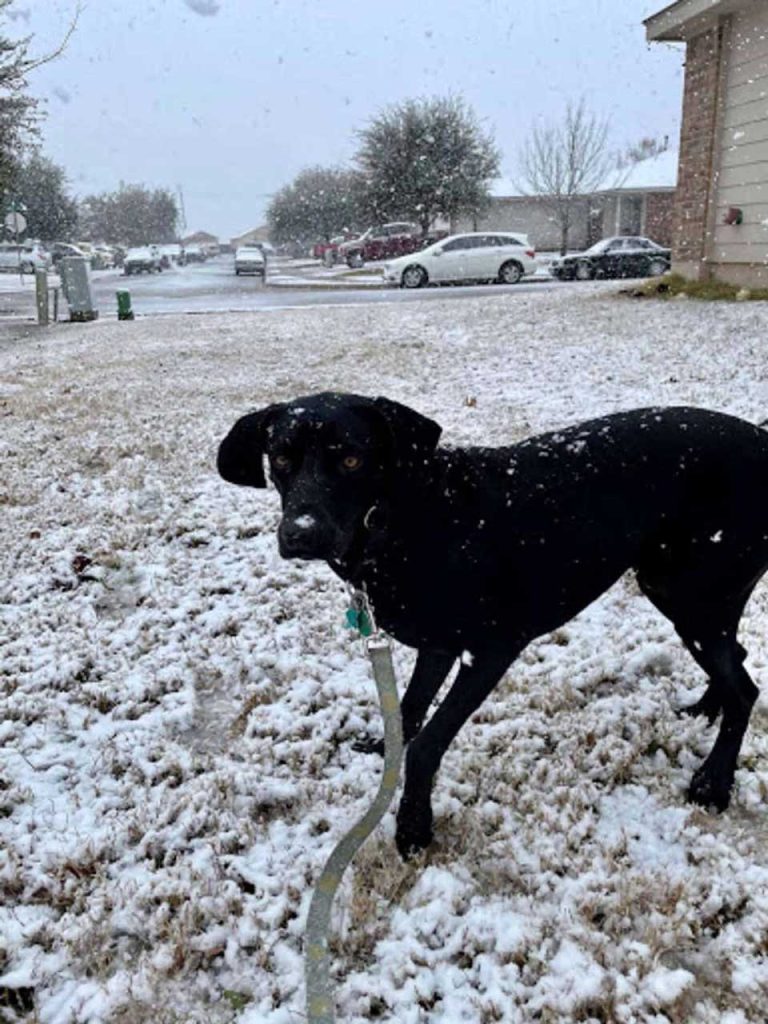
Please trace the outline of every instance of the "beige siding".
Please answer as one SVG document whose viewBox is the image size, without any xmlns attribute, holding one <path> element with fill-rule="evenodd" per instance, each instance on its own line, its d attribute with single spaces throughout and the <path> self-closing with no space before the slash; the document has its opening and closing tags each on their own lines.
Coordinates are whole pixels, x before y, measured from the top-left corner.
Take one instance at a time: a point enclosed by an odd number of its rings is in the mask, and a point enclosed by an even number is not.
<svg viewBox="0 0 768 1024">
<path fill-rule="evenodd" d="M 738 165 L 726 168 L 721 168 L 718 179 L 720 189 L 728 189 L 734 186 L 761 186 L 765 188 L 768 183 L 768 161 L 757 162 L 746 165 Z M 734 199 L 731 195 L 729 202 Z"/>
<path fill-rule="evenodd" d="M 748 88 L 753 92 L 759 92 L 758 99 L 746 99 L 742 102 L 736 103 L 732 92 L 729 98 L 729 104 L 724 116 L 724 125 L 726 129 L 737 130 L 745 126 L 764 121 L 768 107 L 768 77 L 764 82 L 756 83 Z"/>
<path fill-rule="evenodd" d="M 764 56 L 759 56 L 751 59 L 739 59 L 738 63 L 732 67 L 730 78 L 732 87 L 736 89 L 765 77 L 768 75 L 768 57 Z"/>
<path fill-rule="evenodd" d="M 735 184 L 728 186 L 719 185 L 718 193 L 718 203 L 720 207 L 738 207 L 751 214 L 755 212 L 752 208 L 768 202 L 768 181 L 762 181 L 755 184 L 749 188 L 750 202 L 744 202 L 745 188 L 744 184 Z"/>
<path fill-rule="evenodd" d="M 715 195 L 716 215 L 711 257 L 717 263 L 765 263 L 768 259 L 768 5 L 761 5 L 733 16 L 728 37 L 728 54 L 725 75 L 716 191 Z M 730 206 L 742 208 L 744 217 L 743 225 L 725 225 L 722 220 Z"/>
</svg>

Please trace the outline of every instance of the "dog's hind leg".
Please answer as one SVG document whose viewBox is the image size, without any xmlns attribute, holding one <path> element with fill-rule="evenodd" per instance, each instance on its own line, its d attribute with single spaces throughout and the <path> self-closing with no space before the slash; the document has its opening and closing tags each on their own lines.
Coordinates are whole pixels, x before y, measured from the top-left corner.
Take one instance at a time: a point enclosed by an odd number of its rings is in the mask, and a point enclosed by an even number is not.
<svg viewBox="0 0 768 1024">
<path fill-rule="evenodd" d="M 704 806 L 714 805 L 721 811 L 728 806 L 738 756 L 758 690 L 743 665 L 747 652 L 737 639 L 738 624 L 753 584 L 748 585 L 737 597 L 717 600 L 700 584 L 688 580 L 683 587 L 681 579 L 656 582 L 638 574 L 638 582 L 642 590 L 661 611 L 670 618 L 678 634 L 696 662 L 708 674 L 709 683 L 704 695 L 685 711 L 694 714 L 705 714 L 712 723 L 722 711 L 722 721 L 714 747 L 704 762 L 694 774 L 689 790 L 689 799 Z"/>
<path fill-rule="evenodd" d="M 471 665 L 463 664 L 449 692 L 419 733 L 411 741 L 406 752 L 406 772 L 404 789 L 397 816 L 396 844 L 404 860 L 428 846 L 432 838 L 432 822 L 431 793 L 434 777 L 445 751 L 462 726 L 497 684 L 520 650 L 478 654 Z"/>
<path fill-rule="evenodd" d="M 401 703 L 401 712 L 404 744 L 408 744 L 417 734 L 421 728 L 425 716 L 438 691 L 448 675 L 456 659 L 455 655 L 423 648 L 418 651 L 416 662 L 412 675 Z M 383 740 L 365 736 L 353 744 L 353 749 L 360 752 L 384 754 Z"/>
<path fill-rule="evenodd" d="M 723 717 L 714 747 L 705 761 L 694 774 L 689 790 L 689 799 L 704 806 L 713 805 L 721 811 L 728 806 L 739 752 L 753 706 L 758 694 L 758 689 L 743 666 L 745 651 L 736 641 L 735 630 L 730 634 L 724 631 L 719 634 L 703 638 L 697 659 L 710 676 L 721 704 Z"/>
<path fill-rule="evenodd" d="M 640 569 L 637 573 L 637 583 L 643 593 L 673 624 L 680 638 L 693 657 L 709 676 L 707 688 L 701 698 L 693 703 L 679 709 L 679 713 L 692 716 L 705 715 L 712 725 L 721 712 L 723 703 L 718 681 L 710 676 L 706 665 L 702 664 L 699 655 L 700 645 L 696 635 L 699 631 L 694 624 L 701 621 L 702 616 L 695 613 L 695 598 L 688 592 L 689 588 L 682 585 L 679 580 L 672 583 L 667 579 L 658 580 L 648 573 Z"/>
</svg>

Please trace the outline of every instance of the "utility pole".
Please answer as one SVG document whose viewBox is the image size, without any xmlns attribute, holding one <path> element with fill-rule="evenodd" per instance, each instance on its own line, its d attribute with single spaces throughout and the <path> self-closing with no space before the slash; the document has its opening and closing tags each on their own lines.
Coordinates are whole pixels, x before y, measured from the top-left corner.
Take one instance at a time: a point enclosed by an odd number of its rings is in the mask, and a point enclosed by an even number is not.
<svg viewBox="0 0 768 1024">
<path fill-rule="evenodd" d="M 181 184 L 177 184 L 176 189 L 179 203 L 180 217 L 180 224 L 181 230 L 180 234 L 182 234 L 186 231 L 187 227 L 183 193 Z"/>
</svg>

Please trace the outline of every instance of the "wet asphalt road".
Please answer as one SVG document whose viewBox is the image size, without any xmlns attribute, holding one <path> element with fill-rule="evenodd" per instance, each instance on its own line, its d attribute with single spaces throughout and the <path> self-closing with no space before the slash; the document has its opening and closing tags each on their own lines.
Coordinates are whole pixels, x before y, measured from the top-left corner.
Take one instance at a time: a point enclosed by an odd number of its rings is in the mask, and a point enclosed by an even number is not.
<svg viewBox="0 0 768 1024">
<path fill-rule="evenodd" d="M 279 260 L 272 260 L 266 286 L 259 278 L 234 275 L 231 256 L 222 256 L 205 263 L 170 269 L 159 274 L 125 276 L 118 270 L 97 272 L 92 281 L 95 302 L 101 316 L 115 316 L 117 311 L 116 290 L 130 290 L 134 312 L 137 316 L 167 314 L 231 312 L 368 303 L 395 303 L 436 300 L 457 300 L 485 294 L 496 295 L 505 292 L 517 294 L 572 286 L 547 279 L 525 282 L 515 285 L 476 285 L 457 287 L 433 287 L 411 291 L 392 288 L 341 286 L 330 283 L 316 284 L 318 268 L 298 269 Z M 0 292 L 0 316 L 35 317 L 34 295 L 29 277 L 24 289 L 15 287 L 11 280 L 4 278 Z M 66 316 L 66 306 L 60 314 Z"/>
</svg>

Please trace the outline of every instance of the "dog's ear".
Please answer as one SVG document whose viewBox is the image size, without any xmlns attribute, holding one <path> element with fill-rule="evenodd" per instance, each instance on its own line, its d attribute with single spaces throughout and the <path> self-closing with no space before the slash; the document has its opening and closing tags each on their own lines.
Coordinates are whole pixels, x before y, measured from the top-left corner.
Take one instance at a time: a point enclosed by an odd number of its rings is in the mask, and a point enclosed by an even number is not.
<svg viewBox="0 0 768 1024">
<path fill-rule="evenodd" d="M 217 458 L 217 468 L 220 475 L 230 483 L 257 488 L 267 487 L 263 466 L 266 429 L 270 420 L 284 407 L 284 403 L 277 403 L 239 418 L 219 446 Z"/>
<path fill-rule="evenodd" d="M 373 404 L 382 414 L 388 425 L 394 440 L 395 452 L 398 461 L 416 469 L 425 463 L 436 447 L 442 430 L 439 424 L 406 406 L 384 397 L 376 397 Z"/>
</svg>

